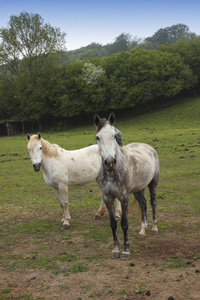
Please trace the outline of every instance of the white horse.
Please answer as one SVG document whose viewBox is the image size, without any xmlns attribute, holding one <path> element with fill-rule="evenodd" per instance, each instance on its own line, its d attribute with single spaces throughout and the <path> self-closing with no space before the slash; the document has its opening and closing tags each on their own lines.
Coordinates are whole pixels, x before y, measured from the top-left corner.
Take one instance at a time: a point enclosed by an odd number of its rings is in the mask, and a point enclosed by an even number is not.
<svg viewBox="0 0 200 300">
<path fill-rule="evenodd" d="M 101 190 L 103 198 L 110 215 L 110 223 L 113 235 L 114 247 L 112 254 L 112 258 L 117 258 L 120 256 L 119 245 L 119 241 L 117 235 L 117 223 L 114 216 L 114 198 L 120 199 L 122 210 L 121 226 L 124 234 L 124 250 L 122 253 L 122 259 L 129 259 L 130 255 L 129 248 L 129 244 L 127 232 L 128 228 L 128 218 L 129 195 L 131 192 L 139 203 L 142 213 L 142 223 L 140 233 L 140 235 L 144 235 L 147 228 L 146 201 L 144 190 L 148 187 L 150 192 L 153 217 L 153 233 L 158 233 L 156 217 L 156 196 L 157 188 L 160 172 L 158 155 L 155 150 L 149 145 L 142 143 L 134 143 L 123 146 L 122 135 L 119 130 L 116 134 L 116 129 L 113 125 L 115 121 L 115 117 L 112 113 L 107 120 L 102 119 L 97 115 L 94 116 L 94 122 L 96 126 L 96 138 L 102 158 L 102 163 L 97 180 Z"/>
<path fill-rule="evenodd" d="M 102 160 L 97 145 L 91 146 L 77 150 L 72 151 L 68 151 L 55 144 L 52 144 L 42 138 L 40 134 L 31 136 L 27 134 L 28 145 L 27 146 L 33 166 L 34 170 L 39 171 L 41 167 L 43 171 L 43 177 L 47 185 L 53 188 L 63 211 L 63 217 L 61 221 L 63 228 L 70 228 L 69 220 L 71 219 L 68 206 L 68 186 L 77 185 L 83 185 L 96 179 L 99 172 Z M 95 215 L 95 219 L 101 218 L 105 214 L 106 208 L 102 198 L 99 210 Z M 116 218 L 120 220 L 121 212 L 121 206 L 119 201 L 117 201 L 116 210 Z"/>
</svg>

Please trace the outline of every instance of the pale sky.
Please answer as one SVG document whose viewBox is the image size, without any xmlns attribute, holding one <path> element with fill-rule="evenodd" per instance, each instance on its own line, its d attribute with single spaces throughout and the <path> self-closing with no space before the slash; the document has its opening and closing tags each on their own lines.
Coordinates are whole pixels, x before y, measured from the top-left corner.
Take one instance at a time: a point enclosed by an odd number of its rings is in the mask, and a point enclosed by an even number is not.
<svg viewBox="0 0 200 300">
<path fill-rule="evenodd" d="M 0 27 L 7 27 L 11 15 L 18 15 L 24 11 L 29 13 L 38 14 L 44 19 L 45 23 L 49 23 L 52 27 L 59 27 L 61 31 L 67 33 L 66 42 L 67 50 L 73 50 L 88 45 L 93 42 L 105 45 L 109 43 L 113 43 L 116 37 L 123 33 L 129 33 L 132 37 L 145 38 L 153 35 L 157 30 L 180 23 L 189 26 L 190 31 L 200 35 L 200 0 L 169 0 L 165 1 L 159 0 L 103 0 L 99 1 L 91 0 L 36 0 L 32 1 L 22 0 L 0 0 Z"/>
</svg>

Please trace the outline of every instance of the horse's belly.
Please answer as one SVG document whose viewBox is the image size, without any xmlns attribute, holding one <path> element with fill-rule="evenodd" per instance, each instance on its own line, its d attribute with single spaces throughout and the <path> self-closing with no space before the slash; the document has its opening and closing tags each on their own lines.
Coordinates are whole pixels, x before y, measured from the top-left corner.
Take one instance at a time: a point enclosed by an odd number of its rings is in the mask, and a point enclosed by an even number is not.
<svg viewBox="0 0 200 300">
<path fill-rule="evenodd" d="M 75 170 L 71 171 L 68 177 L 68 185 L 83 185 L 92 181 L 96 179 L 98 175 L 98 171 L 96 170 L 89 170 L 81 169 L 79 170 Z"/>
<path fill-rule="evenodd" d="M 100 167 L 101 162 L 101 158 L 99 154 L 93 153 L 95 154 L 90 153 L 92 154 L 85 153 L 85 155 L 81 156 L 82 157 L 76 156 L 70 158 L 72 159 L 64 160 L 61 163 L 62 166 L 60 171 L 63 175 L 67 173 L 67 181 L 68 185 L 82 185 L 90 182 L 96 179 L 98 175 Z"/>
<path fill-rule="evenodd" d="M 152 180 L 154 176 L 155 171 L 154 168 L 147 168 L 143 170 L 140 170 L 142 171 L 137 173 L 137 176 L 133 176 L 133 178 L 131 175 L 131 178 L 129 182 L 129 184 L 127 184 L 127 189 L 129 194 L 132 193 L 134 193 L 142 190 L 147 187 Z M 134 173 L 132 174 L 134 175 Z"/>
</svg>

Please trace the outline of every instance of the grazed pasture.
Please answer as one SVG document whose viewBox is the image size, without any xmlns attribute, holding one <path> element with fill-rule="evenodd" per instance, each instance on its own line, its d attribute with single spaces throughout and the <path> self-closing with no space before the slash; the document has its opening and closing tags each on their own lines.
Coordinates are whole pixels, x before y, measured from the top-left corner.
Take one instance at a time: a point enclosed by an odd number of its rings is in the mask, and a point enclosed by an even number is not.
<svg viewBox="0 0 200 300">
<path fill-rule="evenodd" d="M 199 160 L 200 146 L 200 98 L 185 101 L 150 113 L 130 116 L 124 120 L 117 117 L 116 127 L 122 131 L 125 144 L 131 142 L 143 142 L 148 143 L 156 149 L 160 157 L 161 175 L 158 190 L 158 200 L 157 213 L 159 234 L 155 237 L 148 230 L 146 238 L 140 238 L 138 234 L 140 227 L 131 208 L 129 214 L 129 234 L 131 257 L 130 261 L 111 260 L 112 238 L 108 215 L 100 220 L 94 220 L 94 215 L 99 206 L 100 193 L 95 181 L 85 186 L 69 188 L 70 213 L 72 217 L 70 229 L 63 231 L 59 224 L 61 210 L 52 190 L 46 184 L 42 178 L 42 172 L 37 173 L 33 171 L 26 146 L 27 142 L 25 136 L 7 137 L 0 138 L 0 230 L 0 299 L 73 299 L 77 300 L 86 299 L 115 299 L 119 300 L 132 299 L 166 299 L 170 297 L 181 300 L 186 299 L 199 299 L 200 289 L 200 168 Z M 82 126 L 64 132 L 42 133 L 44 138 L 69 150 L 84 147 L 95 143 L 94 136 L 94 128 L 91 121 L 91 126 Z M 121 244 L 124 240 L 119 222 L 118 231 Z M 148 221 L 151 226 L 151 210 L 148 202 Z"/>
</svg>

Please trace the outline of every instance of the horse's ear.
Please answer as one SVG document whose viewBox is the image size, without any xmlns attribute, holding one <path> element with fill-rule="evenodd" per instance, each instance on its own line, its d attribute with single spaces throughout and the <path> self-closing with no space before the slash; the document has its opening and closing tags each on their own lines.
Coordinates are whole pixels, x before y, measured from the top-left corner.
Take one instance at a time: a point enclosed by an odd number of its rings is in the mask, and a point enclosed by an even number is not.
<svg viewBox="0 0 200 300">
<path fill-rule="evenodd" d="M 30 140 L 30 135 L 29 132 L 26 136 L 28 141 Z"/>
<path fill-rule="evenodd" d="M 41 134 L 39 132 L 38 134 L 38 138 L 40 141 L 41 137 Z"/>
<path fill-rule="evenodd" d="M 115 114 L 112 112 L 109 116 L 108 121 L 110 125 L 114 125 L 115 121 Z"/>
<path fill-rule="evenodd" d="M 100 121 L 100 117 L 96 114 L 94 114 L 94 123 L 96 127 L 97 127 Z"/>
</svg>

